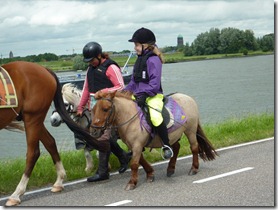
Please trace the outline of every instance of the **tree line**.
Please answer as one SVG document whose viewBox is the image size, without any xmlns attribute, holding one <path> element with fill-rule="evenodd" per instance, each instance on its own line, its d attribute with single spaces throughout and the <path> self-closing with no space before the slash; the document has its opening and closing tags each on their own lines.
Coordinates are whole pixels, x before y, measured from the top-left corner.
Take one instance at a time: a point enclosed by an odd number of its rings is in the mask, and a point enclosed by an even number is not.
<svg viewBox="0 0 278 210">
<path fill-rule="evenodd" d="M 183 52 L 185 56 L 220 54 L 242 53 L 247 56 L 248 51 L 254 51 L 261 50 L 265 52 L 274 51 L 275 47 L 274 37 L 274 33 L 268 34 L 260 38 L 255 38 L 253 30 L 241 30 L 234 28 L 228 27 L 221 30 L 217 28 L 211 28 L 209 31 L 199 34 L 195 40 L 189 45 L 188 41 L 184 46 L 169 46 L 162 48 L 162 52 L 166 53 L 178 51 Z M 7 63 L 13 61 L 20 60 L 32 62 L 53 61 L 61 59 L 67 60 L 72 59 L 78 54 L 68 55 L 64 55 L 58 56 L 52 53 L 43 53 L 45 54 L 33 55 L 29 55 L 25 57 L 1 58 L 0 60 L 0 64 Z M 129 50 L 125 50 L 121 52 L 129 53 Z M 79 62 L 81 59 L 78 57 L 76 60 Z"/>
<path fill-rule="evenodd" d="M 200 34 L 197 37 L 192 43 L 193 44 L 186 43 L 181 50 L 183 50 L 185 56 L 201 55 L 222 54 L 242 53 L 246 55 L 248 54 L 248 51 L 254 51 L 261 50 L 265 52 L 270 51 L 274 51 L 275 46 L 274 37 L 274 33 L 265 35 L 261 38 L 255 38 L 253 30 L 241 30 L 234 28 L 230 28 L 225 28 L 221 30 L 217 28 L 212 28 L 208 31 Z"/>
</svg>

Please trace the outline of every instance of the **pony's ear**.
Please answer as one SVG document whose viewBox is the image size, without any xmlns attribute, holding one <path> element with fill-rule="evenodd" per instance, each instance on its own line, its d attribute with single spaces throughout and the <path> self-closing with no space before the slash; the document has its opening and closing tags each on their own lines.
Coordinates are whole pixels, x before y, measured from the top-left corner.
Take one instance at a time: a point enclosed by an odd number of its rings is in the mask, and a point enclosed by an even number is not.
<svg viewBox="0 0 278 210">
<path fill-rule="evenodd" d="M 112 100 L 115 96 L 117 91 L 114 91 L 110 93 L 111 98 Z"/>
<path fill-rule="evenodd" d="M 97 98 L 97 100 L 104 97 L 104 93 L 101 91 L 97 91 L 94 96 L 96 100 Z"/>
</svg>

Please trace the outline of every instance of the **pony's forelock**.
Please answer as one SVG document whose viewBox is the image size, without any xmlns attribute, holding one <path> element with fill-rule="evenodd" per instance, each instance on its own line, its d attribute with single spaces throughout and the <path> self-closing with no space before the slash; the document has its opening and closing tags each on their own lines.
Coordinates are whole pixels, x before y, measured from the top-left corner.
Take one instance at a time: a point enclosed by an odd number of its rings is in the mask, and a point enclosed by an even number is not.
<svg viewBox="0 0 278 210">
<path fill-rule="evenodd" d="M 82 92 L 83 91 L 79 89 L 72 83 L 65 83 L 67 84 L 63 85 L 62 90 L 62 94 L 65 99 L 66 100 L 70 103 L 74 105 L 74 109 L 76 109 L 79 103 L 81 96 Z"/>
</svg>

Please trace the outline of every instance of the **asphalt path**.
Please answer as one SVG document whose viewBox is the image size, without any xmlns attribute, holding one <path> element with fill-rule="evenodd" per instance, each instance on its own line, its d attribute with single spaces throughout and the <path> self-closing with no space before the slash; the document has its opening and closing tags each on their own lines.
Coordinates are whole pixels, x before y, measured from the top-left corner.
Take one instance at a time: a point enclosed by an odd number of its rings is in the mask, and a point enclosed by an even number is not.
<svg viewBox="0 0 278 210">
<path fill-rule="evenodd" d="M 170 178 L 166 176 L 167 160 L 153 165 L 155 170 L 155 181 L 152 183 L 146 183 L 145 173 L 141 167 L 139 171 L 139 177 L 137 188 L 132 191 L 125 191 L 124 188 L 129 180 L 130 176 L 130 170 L 127 170 L 124 174 L 112 173 L 109 180 L 96 183 L 88 183 L 85 179 L 74 182 L 65 183 L 65 188 L 63 192 L 59 193 L 51 193 L 49 188 L 45 188 L 40 190 L 27 192 L 22 198 L 22 202 L 19 206 L 59 206 L 64 207 L 69 206 L 73 207 L 84 206 L 105 207 L 103 206 L 138 207 L 164 206 L 169 207 L 214 207 L 218 206 L 237 207 L 273 207 L 276 205 L 275 186 L 275 146 L 274 137 L 235 146 L 219 149 L 218 152 L 220 156 L 213 161 L 204 162 L 200 159 L 200 169 L 198 174 L 191 176 L 187 175 L 192 162 L 191 156 L 182 157 L 178 159 L 175 174 Z M 0 205 L 2 206 L 6 203 L 6 198 L 0 198 Z"/>
</svg>

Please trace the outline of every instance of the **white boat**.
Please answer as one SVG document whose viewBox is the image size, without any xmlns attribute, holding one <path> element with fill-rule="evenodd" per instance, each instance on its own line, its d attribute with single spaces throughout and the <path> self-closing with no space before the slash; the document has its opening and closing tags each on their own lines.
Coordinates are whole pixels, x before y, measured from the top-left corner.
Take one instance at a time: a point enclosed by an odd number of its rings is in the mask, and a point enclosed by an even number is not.
<svg viewBox="0 0 278 210">
<path fill-rule="evenodd" d="M 58 76 L 61 86 L 62 85 L 66 83 L 72 83 L 76 85 L 79 89 L 82 89 L 83 87 L 84 81 L 86 76 L 86 72 L 78 72 L 74 74 L 65 75 L 61 76 Z M 124 83 L 127 84 L 128 84 L 131 78 L 132 74 L 132 73 L 127 72 L 123 72 L 122 75 L 123 75 Z"/>
<path fill-rule="evenodd" d="M 72 83 L 76 84 L 78 88 L 82 89 L 83 87 L 84 82 L 86 75 L 86 73 L 81 73 L 83 72 L 78 73 L 78 72 L 75 74 L 71 74 L 67 75 L 59 76 L 58 77 L 59 80 L 62 85 L 66 83 Z M 134 52 L 130 52 L 129 56 L 125 64 L 121 70 L 125 85 L 126 84 L 128 84 L 131 78 L 132 74 L 130 71 L 126 70 L 127 67 L 128 69 L 127 65 L 132 55 L 136 55 L 135 54 Z"/>
</svg>

